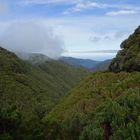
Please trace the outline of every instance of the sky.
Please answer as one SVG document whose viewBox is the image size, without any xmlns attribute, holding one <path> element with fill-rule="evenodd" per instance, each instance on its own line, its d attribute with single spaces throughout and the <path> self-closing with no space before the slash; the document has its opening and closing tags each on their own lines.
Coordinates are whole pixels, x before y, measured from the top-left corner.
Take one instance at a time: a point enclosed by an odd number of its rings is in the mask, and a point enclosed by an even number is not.
<svg viewBox="0 0 140 140">
<path fill-rule="evenodd" d="M 57 58 L 62 55 L 65 56 L 70 56 L 80 58 L 87 58 L 97 60 L 103 60 L 113 58 L 116 54 L 120 47 L 121 42 L 126 39 L 129 35 L 133 33 L 134 29 L 140 25 L 140 0 L 0 0 L 0 45 L 4 47 L 13 51 L 24 52 L 34 52 L 43 53 L 47 55 L 52 58 Z"/>
</svg>

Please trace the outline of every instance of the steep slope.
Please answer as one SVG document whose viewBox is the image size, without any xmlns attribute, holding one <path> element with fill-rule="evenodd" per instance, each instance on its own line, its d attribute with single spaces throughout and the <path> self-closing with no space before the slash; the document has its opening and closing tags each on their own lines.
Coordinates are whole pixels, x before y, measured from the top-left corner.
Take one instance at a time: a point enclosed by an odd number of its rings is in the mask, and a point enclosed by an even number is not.
<svg viewBox="0 0 140 140">
<path fill-rule="evenodd" d="M 30 62 L 21 61 L 13 54 L 3 49 L 0 51 L 2 54 L 0 60 L 2 60 L 0 69 L 2 74 L 1 73 L 0 90 L 1 94 L 0 103 L 0 123 L 1 127 L 0 132 L 0 139 L 7 139 L 12 136 L 12 139 L 23 140 L 27 139 L 42 140 L 104 140 L 139 140 L 140 138 L 140 72 L 134 72 L 135 70 L 139 71 L 139 27 L 132 36 L 130 36 L 128 40 L 123 43 L 124 48 L 113 61 L 110 66 L 110 71 L 117 72 L 119 73 L 105 72 L 97 72 L 90 75 L 66 95 L 66 91 L 71 88 L 73 84 L 77 83 L 81 77 L 86 74 L 86 70 L 76 69 L 69 65 L 60 61 L 48 61 L 44 63 L 38 63 L 34 65 Z M 23 123 L 21 118 L 26 116 L 27 120 Z M 53 105 L 59 101 L 61 101 L 55 106 Z M 75 79 L 78 74 L 79 79 Z M 128 73 L 129 70 L 132 73 Z M 126 71 L 128 72 L 121 72 Z"/>
<path fill-rule="evenodd" d="M 45 139 L 44 136 L 44 125 L 42 122 L 42 118 L 51 111 L 52 108 L 59 102 L 61 98 L 67 95 L 69 90 L 79 82 L 82 78 L 88 74 L 86 70 L 82 68 L 76 68 L 58 61 L 53 60 L 44 62 L 42 62 L 42 57 L 38 61 L 38 55 L 33 59 L 29 61 L 24 61 L 20 59 L 13 53 L 7 50 L 0 47 L 0 140 L 24 140 L 28 139 L 33 140 L 41 140 Z M 33 62 L 35 58 L 35 64 Z M 43 58 L 44 61 L 44 55 Z"/>
<path fill-rule="evenodd" d="M 25 60 L 33 63 L 34 64 L 42 63 L 47 61 L 51 60 L 48 56 L 38 53 L 30 53 L 20 52 L 16 52 L 16 55 L 23 60 Z"/>
<path fill-rule="evenodd" d="M 102 62 L 101 62 L 94 67 L 93 70 L 94 71 L 103 71 L 108 70 L 109 67 L 112 61 L 113 60 L 106 60 Z"/>
<path fill-rule="evenodd" d="M 90 69 L 94 68 L 96 65 L 100 63 L 100 61 L 96 61 L 88 59 L 81 59 L 69 57 L 64 57 L 60 58 L 60 60 L 66 63 L 76 66 L 81 66 L 85 68 Z"/>
<path fill-rule="evenodd" d="M 64 98 L 62 102 L 60 103 L 43 119 L 46 124 L 46 129 L 48 133 L 46 133 L 46 138 L 49 140 L 57 139 L 66 140 L 123 140 L 128 139 L 139 140 L 140 138 L 140 90 L 140 72 L 132 72 L 135 71 L 139 71 L 139 66 L 140 58 L 139 60 L 140 46 L 140 40 L 139 36 L 140 26 L 131 37 L 123 43 L 122 42 L 123 49 L 112 62 L 109 69 L 114 72 L 118 72 L 120 73 L 104 72 L 100 72 L 94 73 L 89 76 L 74 89 L 71 92 L 68 96 Z M 123 71 L 129 71 L 127 72 L 121 72 Z M 57 134 L 57 129 L 59 131 Z"/>
<path fill-rule="evenodd" d="M 70 95 L 66 98 L 58 105 L 52 111 L 44 120 L 46 124 L 52 124 L 48 126 L 49 135 L 46 136 L 47 138 L 52 140 L 61 138 L 61 140 L 84 140 L 103 139 L 107 140 L 112 139 L 110 140 L 123 139 L 134 139 L 139 140 L 139 132 L 140 128 L 139 119 L 140 111 L 139 113 L 140 105 L 140 73 L 120 73 L 116 74 L 112 73 L 93 73 L 88 77 L 76 88 L 72 90 Z M 59 126 L 59 133 L 55 133 L 57 128 Z"/>
<path fill-rule="evenodd" d="M 129 72 L 134 71 L 140 71 L 140 26 L 139 26 L 132 35 L 130 35 L 128 39 L 127 39 L 123 42 L 122 42 L 121 46 L 122 50 L 118 53 L 116 57 L 112 62 L 109 68 L 109 70 L 114 72 L 127 71 Z"/>
<path fill-rule="evenodd" d="M 7 104 L 11 101 L 11 102 L 15 100 L 22 105 L 22 101 L 23 97 L 22 96 L 35 96 L 36 100 L 40 96 L 45 96 L 45 99 L 43 98 L 41 99 L 45 100 L 47 98 L 48 98 L 48 102 L 50 102 L 54 103 L 67 93 L 68 90 L 72 87 L 85 76 L 87 72 L 84 69 L 80 68 L 75 68 L 71 66 L 65 64 L 58 61 L 53 60 L 51 61 L 47 61 L 43 63 L 39 63 L 35 65 L 33 65 L 30 63 L 20 60 L 15 54 L 8 51 L 2 48 L 0 48 L 0 80 L 1 84 L 0 90 L 3 95 L 2 98 L 6 98 Z M 19 102 L 17 96 L 20 96 L 20 101 Z M 11 97 L 8 98 L 4 97 L 7 95 Z M 27 102 L 25 105 L 29 106 L 28 105 Z M 1 102 L 3 100 L 1 97 Z"/>
<path fill-rule="evenodd" d="M 78 67 L 80 66 L 85 68 L 91 71 L 103 71 L 108 70 L 110 64 L 112 60 L 98 61 L 87 59 L 81 59 L 69 57 L 63 57 L 59 59 L 61 60 L 59 61 L 61 61 L 68 64 L 75 66 L 79 66 Z"/>
</svg>

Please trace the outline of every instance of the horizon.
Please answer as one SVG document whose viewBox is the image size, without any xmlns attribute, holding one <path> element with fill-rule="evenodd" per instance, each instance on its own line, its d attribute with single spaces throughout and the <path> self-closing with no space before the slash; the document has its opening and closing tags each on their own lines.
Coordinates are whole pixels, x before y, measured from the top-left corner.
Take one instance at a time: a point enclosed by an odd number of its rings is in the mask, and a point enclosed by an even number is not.
<svg viewBox="0 0 140 140">
<path fill-rule="evenodd" d="M 140 25 L 140 18 L 139 20 L 140 12 L 140 2 L 136 0 L 123 0 L 125 1 L 117 0 L 99 0 L 101 1 L 93 0 L 70 0 L 72 1 L 64 0 L 13 0 L 0 0 L 0 23 L 1 27 L 0 32 L 0 46 L 1 46 L 12 51 L 16 51 L 34 53 L 42 53 L 52 58 L 58 58 L 61 56 L 73 57 L 77 58 L 97 60 L 104 60 L 114 58 L 117 52 L 110 50 L 120 50 L 120 46 L 121 42 L 128 38 L 129 35 L 133 33 L 134 29 Z"/>
</svg>

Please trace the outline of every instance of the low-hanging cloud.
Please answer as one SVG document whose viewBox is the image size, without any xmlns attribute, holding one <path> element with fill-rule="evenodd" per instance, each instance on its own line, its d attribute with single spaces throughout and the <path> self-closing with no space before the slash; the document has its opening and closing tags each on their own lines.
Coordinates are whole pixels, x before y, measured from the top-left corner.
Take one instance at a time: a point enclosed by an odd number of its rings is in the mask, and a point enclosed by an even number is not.
<svg viewBox="0 0 140 140">
<path fill-rule="evenodd" d="M 45 54 L 51 58 L 56 59 L 60 57 L 60 56 L 63 52 L 63 48 L 64 44 L 62 40 L 57 36 L 55 35 L 51 29 L 52 28 L 47 28 L 36 23 L 32 22 L 18 22 L 16 23 L 12 23 L 4 32 L 0 37 L 0 45 L 10 50 L 17 52 L 36 53 L 41 53 Z"/>
</svg>

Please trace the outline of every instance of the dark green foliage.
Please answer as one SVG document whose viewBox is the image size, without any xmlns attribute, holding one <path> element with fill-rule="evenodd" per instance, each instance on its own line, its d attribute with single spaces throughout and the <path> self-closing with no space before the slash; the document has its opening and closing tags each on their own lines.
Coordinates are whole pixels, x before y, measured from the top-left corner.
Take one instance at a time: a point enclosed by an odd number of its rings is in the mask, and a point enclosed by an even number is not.
<svg viewBox="0 0 140 140">
<path fill-rule="evenodd" d="M 123 42 L 122 42 L 121 46 L 122 50 L 117 54 L 116 58 L 114 58 L 114 59 L 109 67 L 109 70 L 114 72 L 127 71 L 129 72 L 134 71 L 140 71 L 140 27 L 138 27 L 135 31 L 128 39 Z"/>
<path fill-rule="evenodd" d="M 140 131 L 140 123 L 139 119 L 140 112 L 139 114 L 140 108 L 140 89 L 134 89 L 136 90 L 130 89 L 132 90 L 128 90 L 123 96 L 119 97 L 114 101 L 110 101 L 107 103 L 100 106 L 96 110 L 93 115 L 89 115 L 89 120 L 88 124 L 84 129 L 82 133 L 81 140 L 102 139 L 103 139 L 104 136 L 104 139 L 119 140 L 127 139 L 134 140 L 139 140 L 140 136 L 139 137 Z"/>
<path fill-rule="evenodd" d="M 16 55 L 13 53 L 8 51 L 1 47 L 0 48 L 0 72 L 4 72 L 8 74 L 17 73 L 21 73 L 19 74 L 25 73 L 27 72 L 26 65 L 22 60 L 18 59 Z"/>
<path fill-rule="evenodd" d="M 8 108 L 1 108 L 0 111 L 0 139 L 5 140 L 11 140 L 16 138 L 17 136 L 18 130 L 20 126 L 21 122 L 21 115 L 19 111 L 17 110 L 15 106 L 12 106 Z"/>
<path fill-rule="evenodd" d="M 42 63 L 39 63 L 35 65 L 30 64 L 32 63 L 22 61 L 14 54 L 2 48 L 0 48 L 0 105 L 1 107 L 5 107 L 10 105 L 14 103 L 18 108 L 21 112 L 23 112 L 25 116 L 28 116 L 28 120 L 33 114 L 37 114 L 40 119 L 45 113 L 50 111 L 53 106 L 64 96 L 65 96 L 68 90 L 69 90 L 84 77 L 87 73 L 88 72 L 81 68 L 74 68 L 71 66 L 62 63 L 58 61 L 53 60 Z"/>
<path fill-rule="evenodd" d="M 56 122 L 61 128 L 61 132 L 59 133 L 58 140 L 61 136 L 61 140 L 91 140 L 95 139 L 96 140 L 100 140 L 104 139 L 107 140 L 112 139 L 110 140 L 125 139 L 134 139 L 139 140 L 139 135 L 140 126 L 139 122 L 140 110 L 140 73 L 122 73 L 115 74 L 113 73 L 95 73 L 90 76 L 71 92 L 71 94 L 53 109 L 53 110 L 49 115 L 44 118 L 44 123 L 47 119 L 47 121 Z M 50 129 L 54 130 L 53 129 L 50 125 Z"/>
<path fill-rule="evenodd" d="M 43 128 L 44 126 L 41 121 L 44 116 L 48 114 L 51 110 L 63 97 L 67 95 L 68 91 L 86 75 L 88 72 L 82 68 L 75 68 L 71 66 L 58 61 L 53 60 L 41 63 L 32 64 L 31 62 L 20 60 L 15 54 L 8 51 L 0 47 L 0 107 L 2 111 L 6 108 L 9 108 L 14 105 L 16 109 L 21 115 L 22 124 L 19 126 L 13 121 L 10 127 L 18 126 L 19 133 L 13 128 L 14 133 L 20 140 L 24 139 L 26 140 L 31 139 L 29 140 L 36 139 L 43 139 L 44 135 L 43 134 Z M 11 131 L 9 129 L 5 132 L 0 133 L 1 139 L 12 139 L 14 135 L 11 135 Z M 6 116 L 2 117 L 8 122 Z M 15 140 L 15 135 L 13 139 Z M 3 116 L 3 111 L 2 114 Z"/>
<path fill-rule="evenodd" d="M 12 53 L 0 47 L 0 139 L 3 140 L 139 140 L 140 138 L 140 72 L 133 72 L 131 71 L 139 70 L 140 56 L 139 58 L 140 47 L 139 38 L 140 32 L 139 27 L 132 36 L 130 36 L 128 40 L 124 41 L 121 46 L 124 48 L 113 61 L 110 66 L 110 70 L 114 72 L 119 72 L 121 73 L 101 72 L 94 73 L 90 75 L 74 89 L 68 92 L 78 81 L 88 73 L 83 68 L 75 68 L 59 61 L 51 60 L 40 63 L 38 61 L 33 62 L 26 62 L 19 59 Z M 39 61 L 41 61 L 48 58 L 43 57 Z M 130 71 L 132 72 L 133 73 L 122 72 L 121 71 Z M 34 58 L 38 60 L 38 57 Z M 30 60 L 34 61 L 34 59 Z"/>
</svg>

